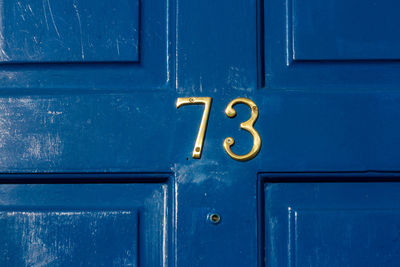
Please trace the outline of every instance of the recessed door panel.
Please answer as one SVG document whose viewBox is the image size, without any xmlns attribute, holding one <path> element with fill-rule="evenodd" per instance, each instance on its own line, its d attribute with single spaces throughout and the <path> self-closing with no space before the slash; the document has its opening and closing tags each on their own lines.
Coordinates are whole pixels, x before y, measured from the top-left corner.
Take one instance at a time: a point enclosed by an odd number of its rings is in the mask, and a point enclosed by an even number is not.
<svg viewBox="0 0 400 267">
<path fill-rule="evenodd" d="M 168 184 L 153 179 L 153 183 L 102 183 L 93 176 L 90 184 L 76 183 L 77 177 L 68 180 L 62 179 L 69 184 L 46 184 L 50 182 L 55 182 L 56 177 L 49 177 L 45 184 L 36 184 L 40 180 L 31 180 L 34 184 L 0 184 L 0 266 L 33 266 L 40 265 L 63 266 L 165 266 L 168 262 L 167 249 L 169 220 L 167 216 L 168 202 Z M 83 174 L 79 180 L 85 179 Z"/>
<path fill-rule="evenodd" d="M 0 90 L 7 90 L 11 88 L 16 91 L 27 90 L 33 93 L 40 93 L 42 88 L 53 92 L 60 89 L 81 91 L 94 90 L 131 90 L 135 88 L 164 88 L 168 78 L 167 52 L 169 15 L 166 1 L 149 1 L 141 2 L 137 0 L 67 0 L 63 1 L 47 0 L 20 1 L 10 0 L 0 2 Z"/>
<path fill-rule="evenodd" d="M 263 185 L 265 199 L 263 209 L 265 217 L 265 255 L 264 260 L 265 266 L 397 266 L 400 259 L 400 243 L 399 236 L 400 214 L 400 198 L 398 194 L 400 183 L 396 182 L 303 182 L 272 182 Z"/>
<path fill-rule="evenodd" d="M 78 266 L 88 266 L 97 262 L 105 266 L 137 266 L 138 254 L 138 219 L 136 210 L 112 210 L 104 211 L 88 210 L 84 211 L 80 210 L 71 211 L 67 210 L 39 210 L 35 211 L 29 210 L 16 210 L 0 211 L 0 256 L 0 266 L 7 266 L 63 265 Z"/>
<path fill-rule="evenodd" d="M 99 0 L 95 2 L 78 0 L 57 1 L 51 0 L 17 1 L 11 0 L 2 2 L 0 12 L 1 19 L 0 50 L 0 62 L 80 62 L 103 61 L 135 61 L 139 59 L 138 53 L 139 21 L 139 1 L 118 0 L 112 1 Z"/>
<path fill-rule="evenodd" d="M 365 0 L 361 1 L 353 0 L 328 0 L 324 1 L 314 0 L 292 0 L 292 21 L 293 43 L 293 60 L 352 60 L 356 59 L 367 60 L 388 59 L 392 60 L 400 58 L 399 48 L 400 42 L 400 38 L 397 31 L 400 20 L 397 12 L 400 6 L 398 1 L 388 0 L 374 1 L 376 0 Z"/>
<path fill-rule="evenodd" d="M 310 91 L 319 91 L 330 90 L 339 91 L 360 90 L 358 91 L 390 89 L 398 90 L 400 81 L 399 69 L 400 65 L 398 48 L 400 40 L 397 30 L 400 22 L 397 12 L 400 3 L 395 0 L 374 1 L 370 0 L 363 1 L 357 0 L 330 0 L 326 1 L 310 0 L 263 0 L 261 12 L 264 24 L 261 31 L 263 50 L 260 52 L 265 54 L 264 69 L 262 69 L 265 79 L 265 87 L 269 89 L 294 89 Z"/>
</svg>

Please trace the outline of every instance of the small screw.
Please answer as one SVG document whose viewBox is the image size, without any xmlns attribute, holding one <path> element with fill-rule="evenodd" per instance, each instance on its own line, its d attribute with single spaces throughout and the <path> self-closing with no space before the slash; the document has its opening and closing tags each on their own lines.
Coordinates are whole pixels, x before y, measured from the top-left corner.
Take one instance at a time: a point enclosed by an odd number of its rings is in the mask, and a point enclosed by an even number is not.
<svg viewBox="0 0 400 267">
<path fill-rule="evenodd" d="M 194 98 L 189 98 L 189 102 L 193 103 L 194 102 Z"/>
<path fill-rule="evenodd" d="M 221 218 L 219 214 L 215 213 L 210 213 L 208 216 L 209 221 L 214 224 L 218 224 L 220 222 Z"/>
</svg>

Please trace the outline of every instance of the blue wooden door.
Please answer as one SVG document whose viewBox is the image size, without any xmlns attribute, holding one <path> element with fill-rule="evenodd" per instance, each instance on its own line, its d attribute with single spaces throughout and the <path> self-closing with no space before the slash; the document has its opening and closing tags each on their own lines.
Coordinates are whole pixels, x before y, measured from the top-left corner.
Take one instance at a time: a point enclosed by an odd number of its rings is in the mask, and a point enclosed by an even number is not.
<svg viewBox="0 0 400 267">
<path fill-rule="evenodd" d="M 290 0 L 222 0 L 218 1 L 98 0 L 4 0 L 0 5 L 0 266 L 369 266 L 398 266 L 400 262 L 399 219 L 400 200 L 397 193 L 400 179 L 400 83 L 398 2 L 394 0 Z M 236 112 L 236 116 L 224 111 L 230 103 Z"/>
</svg>

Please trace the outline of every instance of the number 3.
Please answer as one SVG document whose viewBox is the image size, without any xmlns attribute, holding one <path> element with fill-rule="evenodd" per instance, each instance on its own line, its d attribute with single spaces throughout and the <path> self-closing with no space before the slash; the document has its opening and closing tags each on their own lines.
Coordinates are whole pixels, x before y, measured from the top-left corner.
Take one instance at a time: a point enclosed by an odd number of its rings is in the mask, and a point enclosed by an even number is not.
<svg viewBox="0 0 400 267">
<path fill-rule="evenodd" d="M 241 128 L 249 132 L 253 137 L 253 146 L 250 152 L 244 155 L 238 155 L 232 152 L 231 147 L 234 143 L 234 139 L 231 137 L 227 137 L 224 141 L 223 146 L 227 154 L 234 159 L 240 161 L 247 161 L 253 159 L 257 155 L 260 150 L 261 146 L 261 139 L 258 133 L 253 126 L 256 121 L 258 117 L 258 109 L 256 105 L 252 100 L 245 98 L 236 98 L 230 102 L 225 110 L 225 114 L 229 117 L 232 118 L 236 116 L 236 112 L 233 107 L 235 105 L 240 103 L 245 104 L 251 109 L 251 116 L 249 120 L 240 124 Z"/>
</svg>

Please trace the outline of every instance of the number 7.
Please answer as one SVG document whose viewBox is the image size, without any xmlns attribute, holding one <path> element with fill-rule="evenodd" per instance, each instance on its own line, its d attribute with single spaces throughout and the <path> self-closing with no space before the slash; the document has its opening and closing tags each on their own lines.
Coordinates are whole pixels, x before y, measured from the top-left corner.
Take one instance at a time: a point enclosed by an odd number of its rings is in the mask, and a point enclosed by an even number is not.
<svg viewBox="0 0 400 267">
<path fill-rule="evenodd" d="M 204 110 L 201 121 L 198 133 L 196 140 L 194 149 L 192 155 L 193 158 L 199 159 L 201 156 L 203 145 L 204 140 L 210 111 L 212 99 L 211 97 L 187 97 L 185 98 L 178 98 L 176 103 L 176 107 L 179 109 L 181 106 L 185 105 L 200 104 L 204 104 Z"/>
</svg>

